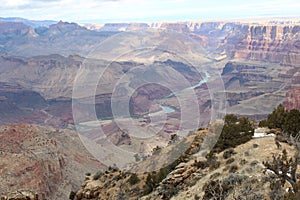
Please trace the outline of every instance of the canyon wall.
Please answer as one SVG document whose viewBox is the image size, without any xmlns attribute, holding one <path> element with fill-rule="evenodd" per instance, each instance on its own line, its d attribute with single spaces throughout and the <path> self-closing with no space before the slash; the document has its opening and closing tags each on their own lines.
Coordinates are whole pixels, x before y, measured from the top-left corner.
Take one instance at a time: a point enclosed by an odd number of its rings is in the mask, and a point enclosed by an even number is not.
<svg viewBox="0 0 300 200">
<path fill-rule="evenodd" d="M 232 32 L 224 40 L 223 46 L 225 46 L 228 53 L 232 58 L 237 59 L 279 63 L 283 65 L 287 65 L 291 66 L 300 67 L 300 33 L 299 35 L 300 25 L 258 25 L 244 24 L 234 25 Z"/>
</svg>

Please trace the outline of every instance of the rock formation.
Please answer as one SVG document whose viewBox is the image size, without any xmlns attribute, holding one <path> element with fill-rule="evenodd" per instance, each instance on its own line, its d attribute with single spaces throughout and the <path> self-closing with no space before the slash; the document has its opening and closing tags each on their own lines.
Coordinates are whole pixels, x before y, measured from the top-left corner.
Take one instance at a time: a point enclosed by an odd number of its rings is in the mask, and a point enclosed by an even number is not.
<svg viewBox="0 0 300 200">
<path fill-rule="evenodd" d="M 16 124 L 17 125 L 0 126 L 0 161 L 1 169 L 0 178 L 1 176 L 0 190 L 2 195 L 22 189 L 30 191 L 39 196 L 39 199 L 67 199 L 70 191 L 78 189 L 81 183 L 84 179 L 84 174 L 88 172 L 95 172 L 104 167 L 102 164 L 97 161 L 86 151 L 78 137 L 76 132 L 69 130 L 60 130 L 49 127 L 42 127 L 34 125 Z M 13 193 L 6 198 L 13 199 L 9 197 L 17 193 Z M 23 196 L 31 196 L 24 193 Z M 23 199 L 18 197 L 14 199 Z"/>
</svg>

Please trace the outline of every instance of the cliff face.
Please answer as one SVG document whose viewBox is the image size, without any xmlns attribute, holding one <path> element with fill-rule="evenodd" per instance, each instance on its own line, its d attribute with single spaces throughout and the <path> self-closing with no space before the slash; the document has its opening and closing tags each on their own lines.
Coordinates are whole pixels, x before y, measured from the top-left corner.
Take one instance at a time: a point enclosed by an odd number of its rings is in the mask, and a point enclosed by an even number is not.
<svg viewBox="0 0 300 200">
<path fill-rule="evenodd" d="M 0 186 L 0 194 L 12 192 L 22 189 L 28 190 L 37 194 L 41 200 L 47 197 L 49 199 L 67 199 L 70 189 L 73 190 L 79 187 L 84 178 L 85 173 L 99 170 L 102 164 L 92 158 L 82 145 L 76 133 L 69 130 L 58 130 L 48 127 L 44 127 L 20 124 L 19 125 L 0 126 L 0 163 L 1 169 L 0 177 L 1 181 Z"/>
<path fill-rule="evenodd" d="M 219 51 L 226 50 L 228 55 L 232 58 L 239 59 L 259 61 L 280 63 L 284 65 L 300 66 L 300 34 L 299 36 L 300 26 L 296 24 L 279 24 L 274 22 L 258 23 L 253 24 L 245 22 L 241 23 L 237 22 L 187 22 L 183 24 L 173 24 L 172 29 L 177 30 L 178 28 L 182 32 L 194 34 L 197 37 L 201 37 L 203 41 L 207 41 L 202 44 L 209 49 L 215 48 Z M 180 28 L 184 25 L 187 25 L 188 30 Z"/>
<path fill-rule="evenodd" d="M 283 105 L 284 105 L 286 109 L 290 110 L 292 109 L 296 109 L 300 110 L 300 89 L 299 87 L 294 89 L 293 89 L 289 91 L 286 95 L 286 97 L 285 101 Z"/>
<path fill-rule="evenodd" d="M 234 58 L 240 59 L 251 60 L 280 63 L 284 65 L 299 66 L 300 52 L 300 37 L 299 33 L 300 27 L 299 25 L 257 25 L 242 24 L 238 25 L 235 25 L 232 31 L 224 41 L 227 46 L 228 53 Z"/>
</svg>

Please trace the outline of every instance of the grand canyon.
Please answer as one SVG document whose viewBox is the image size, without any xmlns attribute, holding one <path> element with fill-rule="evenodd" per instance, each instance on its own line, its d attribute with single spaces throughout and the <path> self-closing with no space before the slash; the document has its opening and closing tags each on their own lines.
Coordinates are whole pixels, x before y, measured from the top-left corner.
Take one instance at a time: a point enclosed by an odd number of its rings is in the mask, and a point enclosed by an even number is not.
<svg viewBox="0 0 300 200">
<path fill-rule="evenodd" d="M 180 158 L 185 161 L 178 164 L 162 183 L 143 199 L 167 199 L 172 198 L 161 191 L 171 191 L 171 186 L 178 186 L 180 191 L 174 198 L 195 199 L 202 195 L 197 188 L 204 187 L 200 177 L 219 176 L 212 173 L 200 174 L 195 159 L 196 155 L 211 150 L 212 146 L 206 145 L 217 130 L 213 123 L 219 123 L 228 114 L 233 114 L 239 117 L 246 117 L 254 123 L 264 119 L 281 103 L 286 110 L 300 109 L 300 20 L 296 18 L 274 18 L 246 20 L 227 20 L 133 23 L 81 24 L 59 21 L 33 21 L 16 18 L 0 18 L 0 178 L 0 199 L 67 199 L 71 197 L 77 199 L 140 199 L 143 193 L 129 191 L 140 190 L 146 179 L 146 174 L 167 166 Z M 243 153 L 248 148 L 258 146 L 250 152 L 249 163 L 255 160 L 255 154 L 264 151 L 263 145 L 268 144 L 271 152 L 279 152 L 272 140 L 268 137 L 250 142 L 237 147 L 235 159 L 241 159 Z M 128 182 L 130 173 L 139 174 L 140 184 L 135 188 L 114 178 Z M 247 174 L 261 174 L 264 159 L 271 156 L 270 152 L 257 159 L 262 164 L 252 164 L 258 167 Z M 283 142 L 289 153 L 295 153 L 295 149 Z M 104 173 L 97 178 L 91 177 L 99 171 Z M 195 186 L 188 186 L 189 181 L 195 181 Z M 236 173 L 249 170 L 245 167 Z M 117 196 L 122 189 L 124 196 Z M 221 160 L 221 167 L 225 164 L 226 160 Z"/>
</svg>

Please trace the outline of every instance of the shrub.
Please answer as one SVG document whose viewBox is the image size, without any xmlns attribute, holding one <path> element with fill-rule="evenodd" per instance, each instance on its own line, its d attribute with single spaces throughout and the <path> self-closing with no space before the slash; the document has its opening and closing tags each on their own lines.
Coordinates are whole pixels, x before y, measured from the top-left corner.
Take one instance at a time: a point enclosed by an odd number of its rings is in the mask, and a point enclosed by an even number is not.
<svg viewBox="0 0 300 200">
<path fill-rule="evenodd" d="M 108 168 L 108 172 L 106 170 L 105 173 L 112 172 L 116 172 L 119 171 L 118 167 L 116 166 L 109 166 Z"/>
<path fill-rule="evenodd" d="M 230 158 L 230 157 L 235 154 L 237 153 L 233 151 L 235 150 L 231 148 L 231 149 L 226 150 L 223 154 L 223 158 L 226 159 Z"/>
<path fill-rule="evenodd" d="M 250 154 L 248 150 L 244 152 L 245 157 L 246 156 L 249 156 Z"/>
<path fill-rule="evenodd" d="M 240 161 L 240 165 L 244 165 L 248 162 L 244 159 L 243 159 Z"/>
<path fill-rule="evenodd" d="M 229 169 L 229 173 L 234 173 L 238 170 L 238 166 L 236 165 L 232 165 Z"/>
<path fill-rule="evenodd" d="M 235 174 L 231 174 L 222 181 L 227 185 L 233 185 L 240 184 L 244 181 L 248 179 L 248 176 L 247 175 Z"/>
<path fill-rule="evenodd" d="M 283 106 L 284 105 L 280 104 L 277 106 L 278 107 L 274 109 L 272 113 L 268 115 L 267 122 L 268 127 L 271 128 L 281 128 L 281 130 L 285 120 L 286 111 Z"/>
<path fill-rule="evenodd" d="M 152 153 L 153 155 L 157 155 L 161 152 L 162 148 L 158 146 L 157 145 L 154 149 L 153 147 L 153 152 Z"/>
<path fill-rule="evenodd" d="M 264 119 L 260 121 L 258 127 L 268 127 L 268 121 L 265 119 Z"/>
<path fill-rule="evenodd" d="M 234 187 L 231 185 L 225 185 L 219 180 L 210 180 L 209 182 L 204 185 L 203 189 L 205 193 L 203 197 L 203 200 L 217 199 L 224 200 L 225 200 L 229 193 L 229 191 Z"/>
<path fill-rule="evenodd" d="M 210 164 L 209 170 L 214 170 L 219 168 L 220 166 L 220 162 L 216 160 L 214 161 Z"/>
<path fill-rule="evenodd" d="M 214 148 L 215 153 L 216 152 L 221 152 L 229 148 L 233 148 L 239 145 L 247 142 L 252 139 L 252 137 L 254 133 L 254 128 L 252 124 L 248 118 L 246 117 L 237 118 L 235 115 L 230 114 L 225 116 L 223 129 Z"/>
<path fill-rule="evenodd" d="M 267 169 L 273 171 L 277 178 L 277 181 L 273 181 L 270 185 L 270 189 L 273 191 L 281 191 L 283 186 L 287 182 L 289 182 L 292 187 L 294 195 L 296 196 L 300 196 L 300 184 L 297 178 L 297 168 L 298 164 L 297 163 L 297 159 L 288 158 L 286 150 L 283 150 L 282 155 L 273 155 L 273 159 L 272 161 L 264 162 L 263 163 Z"/>
<path fill-rule="evenodd" d="M 256 160 L 255 160 L 251 162 L 250 165 L 252 167 L 256 166 L 259 162 Z"/>
<path fill-rule="evenodd" d="M 163 195 L 163 199 L 172 199 L 170 198 L 174 196 L 178 193 L 178 189 L 175 187 L 173 187 L 165 191 Z"/>
<path fill-rule="evenodd" d="M 170 171 L 174 170 L 176 166 L 180 163 L 184 156 L 182 154 L 180 157 L 165 167 L 160 169 L 158 172 L 154 171 L 154 172 L 148 174 L 147 176 L 143 190 L 144 195 L 146 195 L 152 192 L 159 184 L 168 174 Z"/>
<path fill-rule="evenodd" d="M 123 178 L 122 177 L 119 173 L 119 175 L 114 176 L 112 180 L 114 181 L 118 181 Z"/>
<path fill-rule="evenodd" d="M 268 117 L 266 121 L 267 124 L 269 128 L 278 128 L 282 130 L 287 133 L 294 135 L 298 133 L 300 130 L 300 125 L 299 127 L 300 119 L 300 111 L 295 109 L 293 109 L 289 111 L 285 110 L 281 103 L 277 108 L 274 109 L 272 113 L 268 115 Z M 265 122 L 261 122 L 264 123 L 266 123 Z"/>
<path fill-rule="evenodd" d="M 98 180 L 103 174 L 104 176 L 104 173 L 99 171 L 93 176 L 93 180 Z"/>
<path fill-rule="evenodd" d="M 227 198 L 230 193 L 235 187 L 237 185 L 239 185 L 248 178 L 248 176 L 236 174 L 230 174 L 230 175 L 222 180 L 211 180 L 206 183 L 203 187 L 202 189 L 203 189 L 205 193 L 202 199 L 205 200 L 209 200 L 214 199 L 223 200 L 227 199 Z"/>
<path fill-rule="evenodd" d="M 152 192 L 156 186 L 158 184 L 155 181 L 154 175 L 155 176 L 153 173 L 149 173 L 147 176 L 146 181 L 144 187 L 144 195 L 146 195 Z"/>
<path fill-rule="evenodd" d="M 131 186 L 132 185 L 133 185 L 139 182 L 140 180 L 136 174 L 134 173 L 133 173 L 128 180 Z"/>
<path fill-rule="evenodd" d="M 138 154 L 134 154 L 135 160 L 135 162 L 139 162 L 141 159 L 139 155 Z"/>
<path fill-rule="evenodd" d="M 214 152 L 212 150 L 210 153 L 206 155 L 207 163 L 209 165 L 209 169 L 212 170 L 219 168 L 220 164 L 220 162 L 218 161 L 216 156 Z"/>
<path fill-rule="evenodd" d="M 175 143 L 179 138 L 177 134 L 172 134 L 169 142 L 171 145 L 171 143 Z"/>
<path fill-rule="evenodd" d="M 300 125 L 299 127 L 300 121 L 300 111 L 296 110 L 297 109 L 293 109 L 288 112 L 287 112 L 285 116 L 283 126 L 282 124 L 282 129 L 286 132 L 292 134 L 293 136 L 299 132 L 300 132 Z"/>
<path fill-rule="evenodd" d="M 233 158 L 231 158 L 227 160 L 226 163 L 227 165 L 232 163 L 236 160 Z"/>
<path fill-rule="evenodd" d="M 69 195 L 69 199 L 72 200 L 74 200 L 76 195 L 77 194 L 73 191 L 71 191 Z"/>
<path fill-rule="evenodd" d="M 197 163 L 197 160 L 194 164 L 194 166 L 198 167 L 196 168 L 204 169 L 208 167 L 209 167 L 209 163 L 206 161 L 198 161 Z"/>
</svg>

